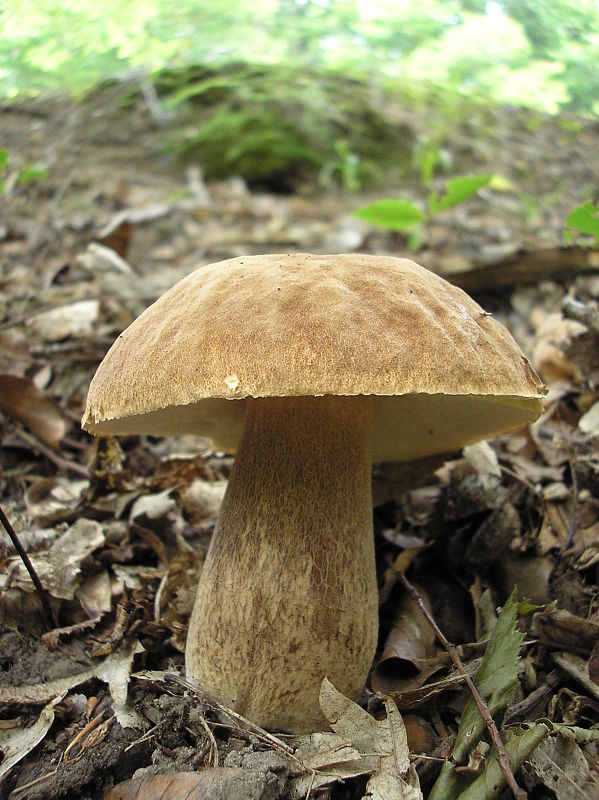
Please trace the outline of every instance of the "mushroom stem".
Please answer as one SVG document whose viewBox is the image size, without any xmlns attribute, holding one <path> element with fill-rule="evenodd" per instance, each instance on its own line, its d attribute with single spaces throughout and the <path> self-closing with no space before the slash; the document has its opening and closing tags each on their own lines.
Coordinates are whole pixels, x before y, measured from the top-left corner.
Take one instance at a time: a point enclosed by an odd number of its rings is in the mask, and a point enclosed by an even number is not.
<svg viewBox="0 0 599 800">
<path fill-rule="evenodd" d="M 212 696 L 263 727 L 299 732 L 317 731 L 325 722 L 317 702 L 321 681 L 326 675 L 343 694 L 356 698 L 364 685 L 376 646 L 378 613 L 373 539 L 370 468 L 371 398 L 363 396 L 248 398 L 244 431 L 201 578 L 187 636 L 186 671 Z"/>
</svg>

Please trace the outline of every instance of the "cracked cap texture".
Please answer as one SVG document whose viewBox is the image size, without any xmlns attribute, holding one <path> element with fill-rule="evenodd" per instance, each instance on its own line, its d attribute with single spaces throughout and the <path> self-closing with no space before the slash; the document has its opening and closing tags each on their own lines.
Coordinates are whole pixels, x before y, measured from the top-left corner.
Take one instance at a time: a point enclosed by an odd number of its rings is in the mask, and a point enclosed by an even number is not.
<svg viewBox="0 0 599 800">
<path fill-rule="evenodd" d="M 282 254 L 241 257 L 201 267 L 176 284 L 136 319 L 112 345 L 91 383 L 82 427 L 95 434 L 150 433 L 160 435 L 193 432 L 213 439 L 218 448 L 234 451 L 243 426 L 244 398 L 314 395 L 372 395 L 374 416 L 372 450 L 374 459 L 410 459 L 454 448 L 522 425 L 539 417 L 544 387 L 508 331 L 465 293 L 411 260 L 367 255 Z"/>
</svg>

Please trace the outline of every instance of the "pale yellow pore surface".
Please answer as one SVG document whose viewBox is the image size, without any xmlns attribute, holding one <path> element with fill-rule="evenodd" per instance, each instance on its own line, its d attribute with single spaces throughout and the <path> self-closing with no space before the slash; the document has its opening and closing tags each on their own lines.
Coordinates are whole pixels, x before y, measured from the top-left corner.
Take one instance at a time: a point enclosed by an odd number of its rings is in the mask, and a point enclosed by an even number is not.
<svg viewBox="0 0 599 800">
<path fill-rule="evenodd" d="M 203 571 L 189 629 L 186 654 L 186 673 L 211 695 L 263 727 L 297 732 L 314 731 L 326 724 L 319 709 L 318 690 L 325 675 L 343 693 L 356 699 L 365 682 L 376 647 L 378 617 L 371 506 L 370 455 L 371 400 L 365 397 L 341 398 L 252 399 L 248 403 L 246 425 Z"/>
<path fill-rule="evenodd" d="M 91 382 L 83 425 L 96 434 L 143 433 L 166 434 L 192 432 L 212 438 L 218 447 L 234 452 L 242 430 L 246 397 L 325 395 L 378 395 L 373 411 L 373 459 L 408 459 L 447 450 L 534 420 L 541 412 L 542 385 L 509 333 L 465 293 L 410 260 L 376 256 L 291 254 L 244 257 L 202 267 L 178 283 L 142 314 L 115 342 Z"/>
</svg>

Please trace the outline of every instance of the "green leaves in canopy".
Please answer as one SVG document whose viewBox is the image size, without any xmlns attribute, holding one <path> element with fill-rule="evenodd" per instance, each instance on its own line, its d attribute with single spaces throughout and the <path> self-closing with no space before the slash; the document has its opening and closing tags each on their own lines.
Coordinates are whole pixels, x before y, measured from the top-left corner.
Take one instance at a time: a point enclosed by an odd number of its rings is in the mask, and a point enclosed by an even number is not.
<svg viewBox="0 0 599 800">
<path fill-rule="evenodd" d="M 425 220 L 425 212 L 407 200 L 397 199 L 383 199 L 372 203 L 357 210 L 353 215 L 374 225 L 400 231 L 412 228 Z"/>
<path fill-rule="evenodd" d="M 461 176 L 447 180 L 445 194 L 441 197 L 434 193 L 430 195 L 428 201 L 431 214 L 437 214 L 440 212 L 456 206 L 470 198 L 480 189 L 490 184 L 493 179 L 492 175 L 485 176 Z"/>
<path fill-rule="evenodd" d="M 568 228 L 575 229 L 565 231 L 564 236 L 564 240 L 566 244 L 581 234 L 594 236 L 595 244 L 599 244 L 599 207 L 589 201 L 577 207 L 567 218 L 565 223 Z"/>
</svg>

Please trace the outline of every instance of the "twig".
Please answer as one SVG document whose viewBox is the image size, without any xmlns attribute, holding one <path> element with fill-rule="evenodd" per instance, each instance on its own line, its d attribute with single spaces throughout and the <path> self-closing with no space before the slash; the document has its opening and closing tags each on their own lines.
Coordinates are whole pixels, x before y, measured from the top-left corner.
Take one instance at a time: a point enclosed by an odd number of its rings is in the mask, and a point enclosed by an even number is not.
<svg viewBox="0 0 599 800">
<path fill-rule="evenodd" d="M 293 748 L 274 735 L 270 733 L 260 726 L 233 710 L 210 697 L 190 681 L 173 674 L 168 674 L 164 676 L 167 682 L 173 681 L 182 685 L 201 697 L 206 702 L 214 708 L 241 723 L 250 731 L 265 739 L 289 755 L 293 755 Z"/>
<path fill-rule="evenodd" d="M 67 460 L 59 455 L 50 448 L 44 444 L 36 437 L 23 430 L 19 430 L 19 436 L 29 445 L 36 450 L 53 463 L 60 469 L 72 472 L 84 478 L 90 478 L 88 469 L 77 462 Z"/>
<path fill-rule="evenodd" d="M 200 715 L 199 717 L 199 721 L 206 733 L 209 739 L 211 746 L 212 754 L 213 752 L 212 761 L 213 761 L 212 766 L 216 768 L 219 766 L 219 757 L 217 744 L 213 733 L 204 717 Z"/>
<path fill-rule="evenodd" d="M 316 771 L 312 770 L 311 778 L 306 795 L 305 796 L 305 800 L 310 800 L 315 779 L 316 775 Z"/>
<path fill-rule="evenodd" d="M 576 471 L 575 459 L 571 452 L 573 450 L 571 443 L 568 448 L 570 452 L 569 457 L 569 465 L 572 484 L 572 508 L 570 518 L 568 525 L 568 533 L 564 549 L 568 549 L 571 545 L 577 531 L 579 518 L 578 515 L 578 477 Z"/>
<path fill-rule="evenodd" d="M 66 748 L 63 754 L 63 760 L 65 764 L 68 761 L 71 750 L 86 736 L 100 725 L 104 720 L 104 711 L 102 711 L 97 716 L 87 723 L 84 727 L 71 741 Z"/>
<path fill-rule="evenodd" d="M 30 788 L 52 777 L 58 773 L 59 767 L 56 767 L 51 771 L 42 775 L 34 779 L 29 782 L 18 787 L 12 790 L 11 794 L 13 798 Z"/>
<path fill-rule="evenodd" d="M 127 752 L 134 747 L 143 742 L 148 740 L 153 737 L 156 732 L 161 728 L 161 724 L 157 724 L 153 726 L 140 737 L 132 742 L 125 748 L 123 752 Z"/>
<path fill-rule="evenodd" d="M 436 636 L 448 653 L 455 666 L 462 676 L 468 687 L 477 706 L 479 712 L 488 730 L 496 751 L 498 762 L 508 785 L 513 795 L 516 800 L 523 800 L 527 799 L 527 794 L 517 783 L 511 769 L 508 756 L 496 725 L 486 703 L 482 698 L 471 678 L 466 671 L 454 644 L 449 641 L 437 625 L 418 592 L 401 571 L 398 571 L 398 578 L 404 587 L 425 617 L 432 628 Z"/>
<path fill-rule="evenodd" d="M 517 471 L 505 466 L 504 464 L 500 464 L 500 470 L 504 473 L 510 476 L 524 485 L 530 490 L 532 494 L 536 495 L 540 494 L 539 490 L 529 481 L 517 472 Z"/>
<path fill-rule="evenodd" d="M 244 730 L 251 733 L 272 746 L 276 749 L 283 751 L 289 758 L 299 764 L 305 770 L 305 765 L 295 756 L 293 748 L 276 736 L 224 705 L 215 700 L 209 696 L 190 681 L 179 676 L 173 673 L 168 673 L 163 676 L 166 683 L 175 683 L 193 692 L 214 709 L 220 712 L 242 724 L 240 730 Z"/>
<path fill-rule="evenodd" d="M 52 630 L 58 624 L 51 606 L 48 595 L 41 582 L 26 551 L 23 547 L 9 520 L 0 505 L 0 521 L 7 533 L 30 576 L 40 600 L 44 619 L 48 630 Z"/>
<path fill-rule="evenodd" d="M 511 706 L 505 713 L 504 720 L 504 724 L 512 724 L 517 721 L 524 719 L 529 712 L 537 705 L 547 698 L 561 682 L 561 676 L 559 670 L 552 670 L 547 676 L 544 684 L 533 691 L 522 701 Z"/>
</svg>

